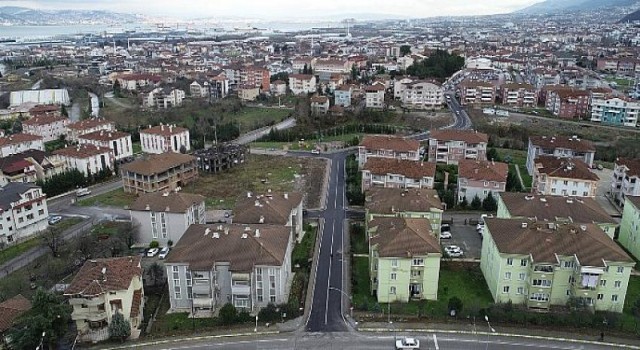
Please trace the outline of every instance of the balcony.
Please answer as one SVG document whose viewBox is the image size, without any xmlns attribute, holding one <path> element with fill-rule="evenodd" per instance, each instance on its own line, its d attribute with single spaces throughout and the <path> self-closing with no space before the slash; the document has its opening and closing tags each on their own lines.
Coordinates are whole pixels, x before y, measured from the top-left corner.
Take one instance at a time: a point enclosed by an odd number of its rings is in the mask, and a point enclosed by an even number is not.
<svg viewBox="0 0 640 350">
<path fill-rule="evenodd" d="M 193 301 L 193 307 L 196 308 L 213 308 L 213 303 L 214 305 L 213 299 L 209 297 L 197 297 L 192 299 Z"/>
<path fill-rule="evenodd" d="M 107 315 L 106 311 L 92 311 L 85 309 L 81 310 L 83 311 L 77 312 L 73 312 L 71 316 L 72 320 L 85 320 L 89 321 L 96 322 L 107 320 Z"/>
<path fill-rule="evenodd" d="M 231 291 L 232 289 L 232 294 L 239 295 L 249 295 L 250 293 L 250 286 L 248 285 L 241 285 L 235 284 L 237 285 L 232 285 Z"/>
</svg>

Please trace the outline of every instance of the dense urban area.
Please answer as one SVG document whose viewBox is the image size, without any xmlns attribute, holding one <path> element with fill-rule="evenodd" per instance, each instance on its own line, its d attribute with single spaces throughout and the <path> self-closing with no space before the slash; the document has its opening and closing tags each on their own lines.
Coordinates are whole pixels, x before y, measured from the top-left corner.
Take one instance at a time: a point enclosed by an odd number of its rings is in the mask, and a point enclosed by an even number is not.
<svg viewBox="0 0 640 350">
<path fill-rule="evenodd" d="M 250 27 L 229 30 L 164 26 L 37 38 L 0 37 L 0 349 L 144 348 L 297 349 L 419 349 L 587 349 L 640 348 L 640 272 L 635 268 L 640 255 L 640 19 L 637 5 L 602 7 L 587 1 L 581 8 L 542 12 L 536 7 L 505 15 L 368 21 L 345 19 L 330 26 L 292 32 Z M 25 13 L 0 7 L 0 22 L 7 26 L 57 20 L 62 14 Z M 75 11 L 69 22 L 92 15 L 96 21 L 135 21 L 140 17 Z"/>
</svg>

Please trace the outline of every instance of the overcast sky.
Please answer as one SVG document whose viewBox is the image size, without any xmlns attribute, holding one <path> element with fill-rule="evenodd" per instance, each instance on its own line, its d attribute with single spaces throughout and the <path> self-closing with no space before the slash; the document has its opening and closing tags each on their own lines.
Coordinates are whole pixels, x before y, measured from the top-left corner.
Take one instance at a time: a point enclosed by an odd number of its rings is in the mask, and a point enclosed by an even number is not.
<svg viewBox="0 0 640 350">
<path fill-rule="evenodd" d="M 168 16 L 180 18 L 227 17 L 249 17 L 267 19 L 288 19 L 305 17 L 320 18 L 324 15 L 333 17 L 343 14 L 383 14 L 392 17 L 411 17 L 415 18 L 452 15 L 481 15 L 511 12 L 543 0 L 348 0 L 183 0 L 21 0 L 0 0 L 0 6 L 21 6 L 42 9 L 100 9 L 121 12 Z"/>
</svg>

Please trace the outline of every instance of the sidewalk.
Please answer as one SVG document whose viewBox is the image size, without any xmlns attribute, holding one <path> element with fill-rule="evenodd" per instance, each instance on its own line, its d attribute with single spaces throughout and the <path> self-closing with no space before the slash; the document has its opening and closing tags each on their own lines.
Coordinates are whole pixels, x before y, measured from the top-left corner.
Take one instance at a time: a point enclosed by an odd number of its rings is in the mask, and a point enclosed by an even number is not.
<svg viewBox="0 0 640 350">
<path fill-rule="evenodd" d="M 574 340 L 583 343 L 605 345 L 606 343 L 627 345 L 635 348 L 640 349 L 640 339 L 636 338 L 626 338 L 614 336 L 609 336 L 605 330 L 605 342 L 599 342 L 600 334 L 600 330 L 594 329 L 587 334 L 588 330 L 584 330 L 585 333 L 578 333 L 555 331 L 548 328 L 535 328 L 531 326 L 524 328 L 507 327 L 503 325 L 492 325 L 496 332 L 494 333 L 488 333 L 488 329 L 486 323 L 482 320 L 478 319 L 476 322 L 476 328 L 475 333 L 473 324 L 416 322 L 410 323 L 394 322 L 394 327 L 397 332 L 419 333 L 423 332 L 436 333 L 469 334 L 505 336 L 561 340 Z M 357 330 L 360 332 L 392 332 L 387 322 L 362 322 L 357 324 Z"/>
</svg>

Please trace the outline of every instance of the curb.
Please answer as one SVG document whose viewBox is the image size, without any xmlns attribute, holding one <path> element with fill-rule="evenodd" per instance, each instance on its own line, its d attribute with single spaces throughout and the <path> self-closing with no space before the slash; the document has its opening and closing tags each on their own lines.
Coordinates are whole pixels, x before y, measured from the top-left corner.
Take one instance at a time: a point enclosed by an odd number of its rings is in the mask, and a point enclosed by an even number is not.
<svg viewBox="0 0 640 350">
<path fill-rule="evenodd" d="M 398 329 L 398 331 L 406 332 L 427 333 L 461 334 L 468 335 L 477 335 L 496 336 L 516 338 L 521 338 L 539 340 L 553 341 L 594 345 L 631 349 L 640 349 L 640 346 L 636 346 L 627 344 L 615 343 L 608 343 L 596 341 L 584 340 L 580 339 L 562 338 L 551 337 L 510 333 L 503 333 L 495 332 L 497 333 L 464 331 L 452 330 L 424 329 Z M 389 328 L 358 328 L 358 332 L 389 332 Z"/>
<path fill-rule="evenodd" d="M 125 349 L 167 344 L 189 341 L 194 341 L 214 339 L 222 339 L 226 338 L 256 336 L 275 335 L 280 333 L 280 331 L 270 331 L 266 332 L 256 332 L 240 333 L 219 335 L 199 336 L 190 337 L 184 338 L 168 339 L 156 341 L 152 341 L 134 344 L 129 344 L 121 346 L 106 348 L 102 348 L 102 350 L 110 350 Z"/>
</svg>

